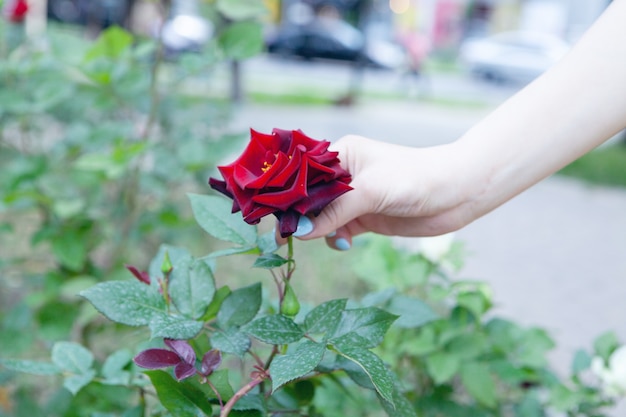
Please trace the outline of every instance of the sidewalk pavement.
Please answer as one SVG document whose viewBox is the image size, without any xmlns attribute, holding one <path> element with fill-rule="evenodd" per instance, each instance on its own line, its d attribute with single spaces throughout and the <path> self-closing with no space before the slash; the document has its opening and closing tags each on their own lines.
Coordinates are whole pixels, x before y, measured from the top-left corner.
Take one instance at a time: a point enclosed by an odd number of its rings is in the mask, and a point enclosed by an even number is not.
<svg viewBox="0 0 626 417">
<path fill-rule="evenodd" d="M 460 276 L 489 282 L 494 289 L 495 313 L 526 325 L 546 328 L 558 343 L 550 359 L 558 372 L 567 373 L 575 351 L 580 348 L 590 349 L 593 339 L 605 331 L 615 330 L 622 342 L 626 342 L 626 190 L 585 185 L 577 181 L 560 177 L 550 177 L 494 211 L 457 232 L 457 238 L 464 242 L 469 255 Z M 335 140 L 346 134 L 353 133 L 404 145 L 425 146 L 451 142 L 491 111 L 493 107 L 467 108 L 451 108 L 408 101 L 400 102 L 379 101 L 359 104 L 352 107 L 304 107 L 243 105 L 234 123 L 237 128 L 253 128 L 267 133 L 274 127 L 289 129 L 299 128 L 313 137 Z"/>
</svg>

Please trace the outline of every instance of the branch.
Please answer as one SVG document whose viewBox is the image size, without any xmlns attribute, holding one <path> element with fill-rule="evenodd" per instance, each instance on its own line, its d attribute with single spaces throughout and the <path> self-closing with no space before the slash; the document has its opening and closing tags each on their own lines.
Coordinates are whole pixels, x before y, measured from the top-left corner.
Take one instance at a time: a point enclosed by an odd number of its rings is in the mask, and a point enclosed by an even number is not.
<svg viewBox="0 0 626 417">
<path fill-rule="evenodd" d="M 227 417 L 232 410 L 236 402 L 244 396 L 263 381 L 267 376 L 260 374 L 254 379 L 245 385 L 236 392 L 233 397 L 229 399 L 222 409 L 219 417 Z"/>
</svg>

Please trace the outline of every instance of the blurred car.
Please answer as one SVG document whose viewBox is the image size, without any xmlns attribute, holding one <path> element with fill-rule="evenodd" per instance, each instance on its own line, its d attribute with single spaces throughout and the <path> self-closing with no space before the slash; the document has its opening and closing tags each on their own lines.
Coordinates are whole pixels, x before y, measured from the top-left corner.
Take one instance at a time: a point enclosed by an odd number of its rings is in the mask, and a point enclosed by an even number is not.
<svg viewBox="0 0 626 417">
<path fill-rule="evenodd" d="M 470 39 L 463 43 L 460 48 L 459 57 L 461 64 L 467 68 L 473 74 L 490 80 L 503 81 L 529 82 L 544 72 L 559 60 L 570 48 L 570 44 L 555 36 L 545 33 L 533 32 L 516 31 L 512 32 L 505 32 L 484 38 Z"/>
<path fill-rule="evenodd" d="M 285 57 L 299 57 L 305 59 L 325 59 L 356 62 L 379 68 L 397 68 L 404 60 L 404 54 L 397 45 L 380 40 L 366 41 L 361 31 L 341 19 L 330 19 L 318 17 L 305 24 L 292 24 L 283 26 L 266 41 L 268 52 Z"/>
<path fill-rule="evenodd" d="M 135 0 L 47 0 L 47 15 L 50 20 L 66 23 L 84 25 L 92 24 L 104 28 L 114 25 L 124 26 L 134 4 Z"/>
</svg>

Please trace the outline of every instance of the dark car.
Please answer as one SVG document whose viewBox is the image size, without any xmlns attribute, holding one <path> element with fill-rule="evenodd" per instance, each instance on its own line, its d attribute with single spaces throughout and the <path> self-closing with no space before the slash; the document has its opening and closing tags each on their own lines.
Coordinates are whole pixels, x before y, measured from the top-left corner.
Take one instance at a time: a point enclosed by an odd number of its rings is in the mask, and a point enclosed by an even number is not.
<svg viewBox="0 0 626 417">
<path fill-rule="evenodd" d="M 136 0 L 48 0 L 47 5 L 47 15 L 49 19 L 65 23 L 85 25 L 95 25 L 101 28 L 105 28 L 114 25 L 125 26 L 128 18 Z"/>
<path fill-rule="evenodd" d="M 319 17 L 306 24 L 300 25 L 286 25 L 281 28 L 272 36 L 267 41 L 268 52 L 285 57 L 293 56 L 305 59 L 327 59 L 362 63 L 368 65 L 381 68 L 392 68 L 397 66 L 404 57 L 401 51 L 394 45 L 380 41 L 366 42 L 365 38 L 361 32 L 348 23 L 340 19 L 331 19 Z"/>
</svg>

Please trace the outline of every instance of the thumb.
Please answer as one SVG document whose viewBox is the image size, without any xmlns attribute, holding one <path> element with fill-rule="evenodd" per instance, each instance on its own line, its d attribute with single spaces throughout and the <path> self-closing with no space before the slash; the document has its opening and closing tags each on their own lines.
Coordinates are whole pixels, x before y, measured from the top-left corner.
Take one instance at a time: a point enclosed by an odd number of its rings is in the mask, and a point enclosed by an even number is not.
<svg viewBox="0 0 626 417">
<path fill-rule="evenodd" d="M 354 187 L 354 189 L 341 196 L 326 206 L 318 216 L 311 219 L 313 224 L 313 229 L 310 233 L 300 238 L 306 240 L 326 236 L 344 226 L 353 220 L 367 213 L 368 211 L 358 187 Z"/>
</svg>

